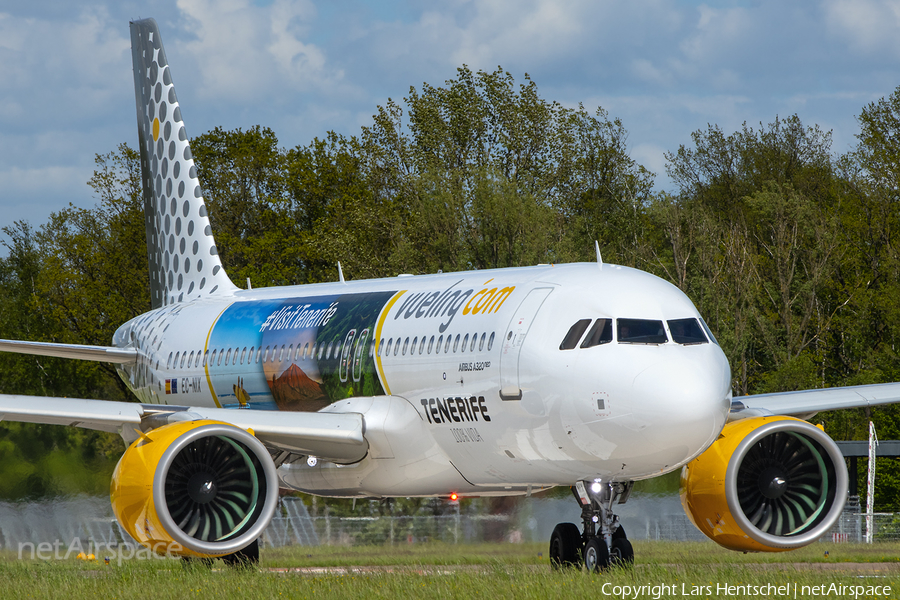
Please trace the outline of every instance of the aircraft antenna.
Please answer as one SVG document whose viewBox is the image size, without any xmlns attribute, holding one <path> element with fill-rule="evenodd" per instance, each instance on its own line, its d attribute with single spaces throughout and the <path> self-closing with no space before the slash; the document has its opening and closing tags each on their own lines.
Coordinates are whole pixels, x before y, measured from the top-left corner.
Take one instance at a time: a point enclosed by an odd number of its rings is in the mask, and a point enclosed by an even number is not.
<svg viewBox="0 0 900 600">
<path fill-rule="evenodd" d="M 338 261 L 337 266 L 338 266 L 338 270 L 339 280 L 341 283 L 345 283 L 345 281 L 340 261 Z"/>
<path fill-rule="evenodd" d="M 596 239 L 595 242 L 595 249 L 598 266 L 599 264 L 602 268 L 603 263 L 600 250 L 598 241 Z"/>
<path fill-rule="evenodd" d="M 252 289 L 252 287 L 251 282 L 249 277 L 248 276 L 246 280 L 247 284 L 247 288 L 248 290 Z"/>
</svg>

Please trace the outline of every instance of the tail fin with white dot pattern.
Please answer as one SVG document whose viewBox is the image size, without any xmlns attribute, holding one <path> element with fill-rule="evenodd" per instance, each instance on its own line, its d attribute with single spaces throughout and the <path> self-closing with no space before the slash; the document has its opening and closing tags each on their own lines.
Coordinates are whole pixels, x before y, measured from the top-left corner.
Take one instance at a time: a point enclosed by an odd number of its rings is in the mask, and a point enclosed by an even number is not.
<svg viewBox="0 0 900 600">
<path fill-rule="evenodd" d="M 131 22 L 132 50 L 150 277 L 152 305 L 153 309 L 175 303 L 212 295 L 228 295 L 237 289 L 224 271 L 218 254 L 175 92 L 170 71 L 155 20 L 148 19 Z"/>
</svg>

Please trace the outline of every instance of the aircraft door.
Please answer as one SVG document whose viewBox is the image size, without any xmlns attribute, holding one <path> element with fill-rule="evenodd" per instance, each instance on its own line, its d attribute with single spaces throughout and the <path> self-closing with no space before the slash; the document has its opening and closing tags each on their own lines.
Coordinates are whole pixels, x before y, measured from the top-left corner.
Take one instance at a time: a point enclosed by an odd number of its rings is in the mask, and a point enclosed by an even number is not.
<svg viewBox="0 0 900 600">
<path fill-rule="evenodd" d="M 529 293 L 517 308 L 504 334 L 500 362 L 500 395 L 502 400 L 521 400 L 522 392 L 520 387 L 518 370 L 520 353 L 526 337 L 538 310 L 553 288 L 536 288 Z"/>
</svg>

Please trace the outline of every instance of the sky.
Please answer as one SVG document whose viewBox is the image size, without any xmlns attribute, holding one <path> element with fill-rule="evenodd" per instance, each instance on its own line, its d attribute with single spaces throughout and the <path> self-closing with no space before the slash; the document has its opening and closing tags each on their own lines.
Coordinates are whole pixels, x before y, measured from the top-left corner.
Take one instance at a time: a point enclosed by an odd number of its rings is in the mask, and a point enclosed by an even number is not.
<svg viewBox="0 0 900 600">
<path fill-rule="evenodd" d="M 493 72 L 499 65 L 522 83 L 527 72 L 543 97 L 570 107 L 603 108 L 627 129 L 630 155 L 657 175 L 657 190 L 675 191 L 666 175 L 664 154 L 691 143 L 691 133 L 715 123 L 728 133 L 793 114 L 832 133 L 835 154 L 851 151 L 858 131 L 857 117 L 865 105 L 891 94 L 900 84 L 900 0 L 738 1 L 700 3 L 688 0 L 444 0 L 440 2 L 349 0 L 80 0 L 0 0 L 0 228 L 24 219 L 36 228 L 69 204 L 86 208 L 97 202 L 86 183 L 93 173 L 95 155 L 111 152 L 123 141 L 136 148 L 137 132 L 128 20 L 151 17 L 158 21 L 189 137 L 219 126 L 227 130 L 261 125 L 272 128 L 284 148 L 306 145 L 330 131 L 353 136 L 389 98 L 401 101 L 412 86 L 439 85 L 454 77 L 460 65 Z"/>
</svg>

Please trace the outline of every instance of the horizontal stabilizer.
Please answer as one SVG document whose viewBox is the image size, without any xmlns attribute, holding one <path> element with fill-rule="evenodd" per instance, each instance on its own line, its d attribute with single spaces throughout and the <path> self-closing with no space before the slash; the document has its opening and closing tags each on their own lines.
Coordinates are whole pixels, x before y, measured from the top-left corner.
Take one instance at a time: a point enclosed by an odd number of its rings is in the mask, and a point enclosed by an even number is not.
<svg viewBox="0 0 900 600">
<path fill-rule="evenodd" d="M 131 364 L 136 362 L 138 354 L 136 350 L 113 347 L 66 344 L 26 341 L 6 340 L 0 340 L 0 351 L 25 354 L 75 359 L 122 364 Z"/>
<path fill-rule="evenodd" d="M 368 451 L 368 444 L 363 434 L 365 428 L 363 415 L 356 413 L 338 413 L 282 412 L 272 411 L 168 406 L 84 399 L 45 397 L 18 395 L 0 395 L 0 420 L 72 426 L 117 433 L 127 440 L 136 440 L 135 428 L 144 431 L 176 421 L 206 419 L 222 421 L 250 431 L 269 448 L 304 455 L 313 455 L 321 459 L 341 463 L 351 463 L 362 459 Z"/>
</svg>

